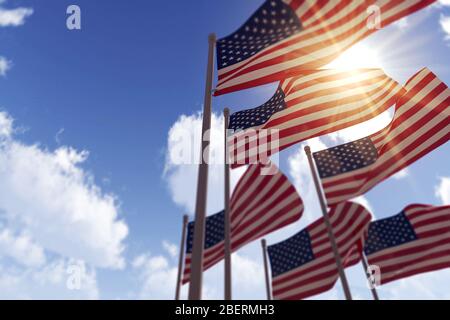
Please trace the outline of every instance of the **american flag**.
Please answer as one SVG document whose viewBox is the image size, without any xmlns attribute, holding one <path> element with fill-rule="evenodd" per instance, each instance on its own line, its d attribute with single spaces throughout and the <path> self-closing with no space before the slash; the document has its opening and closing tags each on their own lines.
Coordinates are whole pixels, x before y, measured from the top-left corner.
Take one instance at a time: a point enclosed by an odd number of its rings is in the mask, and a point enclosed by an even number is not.
<svg viewBox="0 0 450 320">
<path fill-rule="evenodd" d="M 306 70 L 317 69 L 326 65 L 336 58 L 344 51 L 371 34 L 377 31 L 377 28 L 369 28 L 368 20 L 372 21 L 374 17 L 366 11 L 372 4 L 380 8 L 381 27 L 386 26 L 435 2 L 435 0 L 344 0 L 340 1 L 330 0 L 267 0 L 237 31 L 228 36 L 217 41 L 218 82 L 215 95 L 231 92 L 277 81 L 301 74 Z"/>
<path fill-rule="evenodd" d="M 264 162 L 263 158 L 304 140 L 340 130 L 370 119 L 389 109 L 404 92 L 403 88 L 379 69 L 364 69 L 348 71 L 328 69 L 308 71 L 308 75 L 287 79 L 281 82 L 279 87 L 274 95 L 268 102 L 257 108 L 236 112 L 231 115 L 229 127 L 234 133 L 228 139 L 230 159 L 233 168 L 249 163 Z M 277 140 L 264 138 L 274 129 L 278 131 Z"/>
<path fill-rule="evenodd" d="M 364 250 L 370 265 L 376 265 L 380 267 L 381 275 L 381 284 L 422 273 L 450 267 L 450 206 L 435 206 L 415 204 L 407 207 L 400 213 L 392 217 L 375 221 L 370 224 L 369 231 Z"/>
<path fill-rule="evenodd" d="M 450 89 L 429 70 L 424 68 L 409 80 L 405 87 L 406 92 L 397 102 L 394 117 L 389 126 L 375 134 L 365 138 L 321 151 L 313 154 L 329 206 L 362 195 L 379 183 L 393 175 L 448 141 L 450 137 Z"/>
<path fill-rule="evenodd" d="M 264 175 L 263 166 L 259 165 L 251 165 L 241 178 L 233 192 L 230 202 L 231 244 L 232 252 L 261 237 L 296 221 L 300 219 L 304 209 L 302 200 L 289 180 L 278 169 L 274 175 Z M 205 236 L 204 271 L 224 259 L 224 212 L 206 218 Z M 188 228 L 186 254 L 183 283 L 189 282 L 191 268 L 190 270 L 193 239 L 194 222 L 190 222 Z"/>
<path fill-rule="evenodd" d="M 268 252 L 271 266 L 273 298 L 280 300 L 300 300 L 324 292 L 332 288 L 338 279 L 338 270 L 325 224 L 324 218 L 320 218 L 305 229 L 285 241 L 268 247 Z M 329 215 L 339 252 L 344 268 L 357 264 L 360 260 L 360 255 L 354 253 L 363 250 L 363 240 L 371 219 L 371 214 L 361 205 L 350 202 L 345 202 L 331 208 Z"/>
</svg>

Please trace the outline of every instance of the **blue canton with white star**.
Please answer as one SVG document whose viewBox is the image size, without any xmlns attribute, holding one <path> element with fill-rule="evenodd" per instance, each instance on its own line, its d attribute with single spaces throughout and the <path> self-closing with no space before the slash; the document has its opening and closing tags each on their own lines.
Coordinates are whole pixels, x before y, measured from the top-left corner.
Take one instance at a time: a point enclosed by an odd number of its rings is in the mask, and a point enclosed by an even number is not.
<svg viewBox="0 0 450 320">
<path fill-rule="evenodd" d="M 283 40 L 302 30 L 301 24 L 293 9 L 281 0 L 267 0 L 251 17 L 245 24 L 234 33 L 217 41 L 217 52 L 218 70 L 240 62 L 254 55 L 270 45 Z"/>
<path fill-rule="evenodd" d="M 313 154 L 318 171 L 321 178 L 326 178 L 353 171 L 365 167 L 374 163 L 378 157 L 378 152 L 370 138 L 367 137 L 362 139 L 324 150 Z"/>
<path fill-rule="evenodd" d="M 282 110 L 286 109 L 285 96 L 283 90 L 279 87 L 273 97 L 268 101 L 261 106 L 251 109 L 241 111 L 234 113 L 230 116 L 230 120 L 229 129 L 231 129 L 235 132 L 246 129 L 251 127 L 258 126 L 262 125 L 268 121 L 273 114 Z"/>
<path fill-rule="evenodd" d="M 369 231 L 364 250 L 366 255 L 370 255 L 381 250 L 401 245 L 405 243 L 417 240 L 417 236 L 410 222 L 404 212 L 402 212 L 392 217 L 372 222 L 369 226 Z"/>
<path fill-rule="evenodd" d="M 268 247 L 268 252 L 272 273 L 272 277 L 275 277 L 306 264 L 314 259 L 310 236 L 308 230 L 305 229 L 285 241 L 279 243 Z"/>
<path fill-rule="evenodd" d="M 206 218 L 205 233 L 205 249 L 211 248 L 225 239 L 224 232 L 224 226 L 225 220 L 224 211 L 220 211 L 222 212 L 217 213 Z M 192 253 L 193 242 L 194 226 L 194 222 L 189 222 L 187 229 L 187 240 L 186 253 Z"/>
</svg>

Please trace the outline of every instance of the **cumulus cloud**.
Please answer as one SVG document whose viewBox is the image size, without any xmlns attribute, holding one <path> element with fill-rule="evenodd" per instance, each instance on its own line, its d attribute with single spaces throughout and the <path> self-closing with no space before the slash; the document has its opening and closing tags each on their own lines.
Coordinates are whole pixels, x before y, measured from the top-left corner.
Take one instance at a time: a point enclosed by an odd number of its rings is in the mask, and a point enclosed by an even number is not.
<svg viewBox="0 0 450 320">
<path fill-rule="evenodd" d="M 16 27 L 24 24 L 26 19 L 33 14 L 33 9 L 21 7 L 13 9 L 7 9 L 2 6 L 6 1 L 0 0 L 0 27 Z M 0 77 L 5 76 L 7 72 L 11 69 L 12 65 L 11 61 L 0 55 Z"/>
<path fill-rule="evenodd" d="M 446 300 L 450 299 L 448 288 L 450 284 L 450 270 L 446 270 L 436 271 L 422 274 L 407 278 L 387 284 L 377 289 L 378 290 L 382 299 L 391 299 L 400 300 L 404 299 L 409 300 Z"/>
<path fill-rule="evenodd" d="M 407 16 L 395 22 L 394 25 L 398 27 L 400 30 L 404 30 L 409 27 L 409 21 Z"/>
<path fill-rule="evenodd" d="M 409 176 L 409 172 L 408 168 L 404 168 L 406 169 L 403 169 L 398 172 L 391 177 L 396 180 L 400 180 L 405 178 Z"/>
<path fill-rule="evenodd" d="M 448 40 L 450 39 L 450 16 L 449 16 L 442 14 L 440 16 L 439 22 L 442 30 L 445 34 L 445 39 Z M 438 0 L 434 5 L 435 8 L 442 9 L 443 7 L 447 7 L 450 6 L 450 0 Z"/>
<path fill-rule="evenodd" d="M 178 251 L 178 247 L 176 245 L 165 240 L 163 242 L 163 247 L 168 254 L 173 258 L 177 257 Z"/>
<path fill-rule="evenodd" d="M 9 71 L 11 67 L 11 61 L 7 60 L 5 57 L 1 56 L 0 57 L 0 76 L 5 76 L 8 70 Z"/>
<path fill-rule="evenodd" d="M 138 294 L 138 299 L 173 299 L 175 294 L 177 271 L 177 261 L 168 254 L 153 255 L 149 253 L 145 253 L 138 256 L 133 260 L 132 265 L 135 271 L 141 287 Z M 232 258 L 233 290 L 233 299 L 265 299 L 264 274 L 261 260 L 256 261 L 244 255 L 233 253 Z M 203 299 L 207 300 L 214 299 L 223 299 L 223 263 L 220 263 L 204 273 Z M 181 293 L 181 299 L 187 299 L 189 284 L 182 286 Z"/>
<path fill-rule="evenodd" d="M 138 299 L 173 299 L 175 294 L 177 271 L 177 267 L 166 257 L 162 255 L 153 256 L 149 254 L 142 254 L 134 259 L 132 263 L 133 268 L 138 272 L 139 283 L 141 283 L 141 287 L 138 294 Z M 184 296 L 186 293 L 184 287 Z"/>
<path fill-rule="evenodd" d="M 28 236 L 23 234 L 15 235 L 9 230 L 5 229 L 1 230 L 0 228 L 0 256 L 7 256 L 12 258 L 18 263 L 27 266 L 39 266 L 43 265 L 46 261 L 45 254 L 43 248 L 32 241 Z"/>
<path fill-rule="evenodd" d="M 450 39 L 450 16 L 446 16 L 442 14 L 441 14 L 439 22 L 440 22 L 441 27 L 445 34 L 445 39 L 448 40 Z"/>
<path fill-rule="evenodd" d="M 5 267 L 0 264 L 0 299 L 98 299 L 99 295 L 95 270 L 89 268 L 81 261 L 77 261 L 69 259 L 57 259 L 52 262 L 38 268 L 24 269 L 20 269 L 12 267 Z M 71 276 L 77 276 L 77 286 L 70 286 Z M 77 274 L 71 273 L 71 270 L 77 270 Z"/>
<path fill-rule="evenodd" d="M 173 201 L 187 212 L 192 214 L 194 212 L 198 167 L 200 156 L 200 143 L 202 120 L 201 113 L 190 115 L 181 115 L 169 130 L 166 155 L 166 163 L 163 177 L 167 184 Z M 224 179 L 223 160 L 224 125 L 223 116 L 212 113 L 209 175 L 208 198 L 207 209 L 210 214 L 223 210 Z M 231 171 L 231 188 L 233 188 L 245 170 L 244 167 Z"/>
<path fill-rule="evenodd" d="M 12 135 L 13 127 L 13 119 L 5 112 L 0 111 L 0 141 L 8 138 Z"/>
<path fill-rule="evenodd" d="M 450 6 L 450 0 L 439 0 L 438 3 L 439 6 Z"/>
<path fill-rule="evenodd" d="M 450 204 L 450 177 L 443 177 L 440 179 L 440 183 L 439 185 L 435 187 L 435 194 L 445 206 Z"/>
<path fill-rule="evenodd" d="M 128 232 L 127 224 L 119 218 L 119 206 L 114 195 L 106 194 L 95 184 L 93 176 L 80 166 L 87 159 L 88 153 L 84 151 L 77 151 L 69 147 L 61 147 L 56 150 L 51 151 L 37 145 L 24 144 L 15 138 L 12 119 L 3 111 L 0 116 L 0 255 L 5 253 L 1 249 L 2 244 L 11 244 L 15 252 L 9 252 L 9 256 L 20 260 L 25 264 L 38 264 L 44 261 L 44 253 L 47 252 L 70 258 L 82 259 L 93 266 L 109 268 L 122 268 L 126 264 L 123 257 L 124 241 Z"/>
<path fill-rule="evenodd" d="M 33 14 L 33 10 L 34 9 L 21 7 L 12 9 L 7 9 L 0 6 L 0 27 L 13 27 L 20 26 L 24 24 L 26 19 L 27 18 Z M 3 1 L 0 4 L 1 5 Z"/>
</svg>

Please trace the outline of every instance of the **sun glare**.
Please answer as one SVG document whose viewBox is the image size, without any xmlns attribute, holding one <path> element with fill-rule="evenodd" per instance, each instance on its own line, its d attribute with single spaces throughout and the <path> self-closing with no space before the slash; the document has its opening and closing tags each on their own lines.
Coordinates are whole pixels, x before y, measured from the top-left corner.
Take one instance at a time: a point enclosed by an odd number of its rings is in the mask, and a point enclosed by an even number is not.
<svg viewBox="0 0 450 320">
<path fill-rule="evenodd" d="M 377 54 L 377 52 L 364 45 L 355 45 L 340 55 L 340 56 L 327 66 L 327 68 L 344 69 L 371 68 L 382 68 L 381 62 Z"/>
</svg>

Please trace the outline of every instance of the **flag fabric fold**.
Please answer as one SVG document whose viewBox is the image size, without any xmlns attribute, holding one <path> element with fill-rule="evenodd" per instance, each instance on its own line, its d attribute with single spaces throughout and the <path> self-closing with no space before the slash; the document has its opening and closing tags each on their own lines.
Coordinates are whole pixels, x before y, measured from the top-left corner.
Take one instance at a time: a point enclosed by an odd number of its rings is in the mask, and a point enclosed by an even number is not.
<svg viewBox="0 0 450 320">
<path fill-rule="evenodd" d="M 228 36 L 218 40 L 216 45 L 218 70 L 218 83 L 216 88 L 215 95 L 219 95 L 260 85 L 278 81 L 301 74 L 306 70 L 317 69 L 325 66 L 340 55 L 344 51 L 376 31 L 435 2 L 435 0 L 344 0 L 340 1 L 328 0 L 267 0 L 237 31 Z M 372 15 L 379 13 L 380 26 L 374 24 L 378 18 Z M 378 8 L 375 13 L 368 12 L 368 8 Z"/>
<path fill-rule="evenodd" d="M 349 71 L 329 69 L 309 70 L 307 75 L 283 80 L 272 98 L 260 107 L 236 112 L 231 115 L 229 129 L 233 132 L 228 139 L 230 161 L 232 168 L 251 163 L 262 162 L 271 155 L 301 141 L 340 130 L 368 120 L 389 109 L 404 92 L 403 88 L 380 69 L 360 69 Z M 276 129 L 276 139 L 268 139 Z"/>
<path fill-rule="evenodd" d="M 283 173 L 272 164 L 272 174 L 265 175 L 264 167 L 260 165 L 250 165 L 236 186 L 230 199 L 231 249 L 233 253 L 245 245 L 263 236 L 299 220 L 303 213 L 304 208 L 302 200 L 294 187 Z M 224 211 L 206 218 L 205 235 L 204 271 L 224 259 Z M 191 255 L 192 251 L 194 223 L 190 222 L 188 226 L 186 254 L 183 279 L 183 283 L 189 282 L 190 276 Z"/>
<path fill-rule="evenodd" d="M 269 246 L 268 251 L 271 268 L 273 298 L 279 300 L 300 300 L 327 291 L 333 287 L 339 277 L 338 270 L 325 223 L 324 218 L 320 218 L 303 230 L 285 241 Z M 348 267 L 354 265 L 360 261 L 361 256 L 355 253 L 362 252 L 364 239 L 371 219 L 371 214 L 361 205 L 351 202 L 344 202 L 330 209 L 329 217 L 336 240 L 339 253 L 344 267 Z"/>
<path fill-rule="evenodd" d="M 330 206 L 363 194 L 384 180 L 390 177 L 448 141 L 450 137 L 450 90 L 439 78 L 429 70 L 424 68 L 410 79 L 405 86 L 406 93 L 397 101 L 393 120 L 386 128 L 370 136 L 355 141 L 314 153 L 313 156 L 321 179 L 322 185 L 327 201 Z"/>
<path fill-rule="evenodd" d="M 381 272 L 380 277 L 381 284 L 404 278 L 418 274 L 450 267 L 450 206 L 435 206 L 414 204 L 407 207 L 395 216 L 375 221 L 370 224 L 368 235 L 364 248 L 369 264 L 378 266 Z"/>
</svg>

